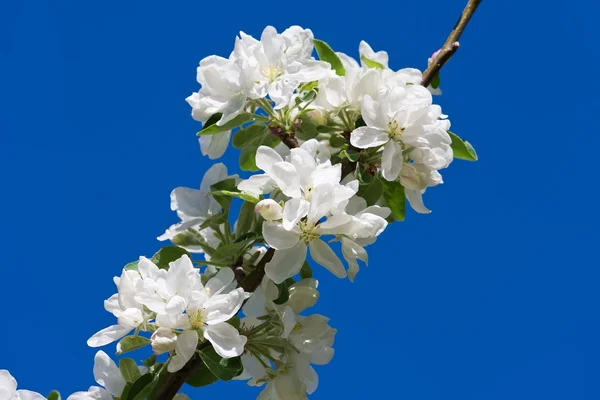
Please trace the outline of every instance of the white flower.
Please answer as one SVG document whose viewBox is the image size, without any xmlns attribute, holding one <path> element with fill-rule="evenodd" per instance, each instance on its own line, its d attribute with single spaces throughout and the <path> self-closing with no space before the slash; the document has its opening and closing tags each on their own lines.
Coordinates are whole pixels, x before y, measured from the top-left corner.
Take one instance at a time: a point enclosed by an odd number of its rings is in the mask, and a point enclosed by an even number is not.
<svg viewBox="0 0 600 400">
<path fill-rule="evenodd" d="M 389 58 L 387 52 L 383 51 L 374 52 L 369 44 L 365 41 L 361 41 L 359 47 L 359 51 L 361 58 L 361 63 L 365 66 L 362 60 L 363 57 L 376 62 L 384 66 L 384 68 L 388 68 L 388 64 Z"/>
<path fill-rule="evenodd" d="M 154 315 L 147 313 L 141 304 L 136 300 L 136 296 L 139 292 L 144 290 L 149 283 L 164 277 L 167 272 L 158 268 L 151 260 L 141 256 L 138 265 L 138 271 L 124 269 L 120 278 L 114 278 L 118 289 L 118 293 L 112 296 L 104 302 L 105 309 L 113 314 L 118 319 L 118 323 L 101 330 L 88 339 L 87 344 L 91 347 L 100 347 L 122 338 L 134 329 L 138 328 L 154 317 Z"/>
<path fill-rule="evenodd" d="M 298 351 L 306 355 L 311 364 L 324 365 L 329 363 L 334 355 L 334 349 L 332 348 L 337 331 L 328 325 L 329 318 L 318 314 L 314 314 L 307 317 L 299 316 L 297 324 L 291 332 L 289 336 L 290 341 Z"/>
<path fill-rule="evenodd" d="M 283 218 L 283 208 L 278 203 L 271 199 L 265 199 L 258 202 L 255 207 L 255 211 L 257 212 L 267 220 L 277 220 Z"/>
<path fill-rule="evenodd" d="M 252 99 L 263 98 L 267 96 L 276 103 L 276 110 L 288 105 L 296 88 L 302 83 L 318 80 L 330 74 L 330 64 L 312 59 L 313 39 L 312 31 L 295 26 L 290 28 L 279 35 L 274 27 L 269 26 L 263 31 L 260 42 L 240 31 L 240 37 L 236 39 L 234 54 L 238 67 L 242 71 L 241 78 L 242 90 L 245 95 Z"/>
<path fill-rule="evenodd" d="M 217 201 L 211 196 L 206 195 L 211 191 L 210 187 L 216 183 L 229 178 L 237 178 L 237 175 L 229 176 L 225 164 L 219 163 L 213 165 L 204 175 L 199 189 L 193 189 L 185 187 L 179 187 L 173 190 L 171 194 L 171 210 L 176 211 L 182 222 L 173 225 L 166 230 L 164 234 L 157 238 L 162 241 L 171 239 L 177 235 L 191 228 L 197 228 L 210 217 L 220 212 L 221 207 Z M 220 243 L 211 228 L 206 228 L 199 231 L 208 244 L 215 247 Z M 203 253 L 202 247 L 197 246 L 185 246 L 186 250 L 196 253 Z"/>
<path fill-rule="evenodd" d="M 174 356 L 167 369 L 172 373 L 183 367 L 193 355 L 198 343 L 200 333 L 211 342 L 216 352 L 223 357 L 228 358 L 240 355 L 247 340 L 235 328 L 226 322 L 238 312 L 247 295 L 241 288 L 235 289 L 234 274 L 230 268 L 223 268 L 207 282 L 206 287 L 202 284 L 199 271 L 193 267 L 190 259 L 185 255 L 171 263 L 165 278 L 156 282 L 153 289 L 142 292 L 135 299 L 157 314 L 155 323 L 161 327 L 185 331 L 177 336 Z"/>
<path fill-rule="evenodd" d="M 66 400 L 111 400 L 115 397 L 120 397 L 126 385 L 126 381 L 123 377 L 119 368 L 111 358 L 104 351 L 98 351 L 94 358 L 94 377 L 96 381 L 101 387 L 96 386 L 92 386 L 85 392 L 76 392 L 69 396 Z M 145 375 L 148 370 L 145 366 L 138 366 L 141 375 Z"/>
<path fill-rule="evenodd" d="M 0 400 L 45 400 L 45 397 L 38 393 L 27 390 L 17 390 L 17 382 L 13 376 L 6 370 L 0 370 Z"/>
</svg>

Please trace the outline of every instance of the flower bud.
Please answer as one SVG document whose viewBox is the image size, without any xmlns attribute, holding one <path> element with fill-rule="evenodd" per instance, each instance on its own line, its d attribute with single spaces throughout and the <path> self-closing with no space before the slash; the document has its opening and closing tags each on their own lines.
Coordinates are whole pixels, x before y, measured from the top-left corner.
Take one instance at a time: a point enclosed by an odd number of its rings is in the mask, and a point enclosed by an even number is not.
<svg viewBox="0 0 600 400">
<path fill-rule="evenodd" d="M 118 324 L 122 326 L 127 327 L 132 329 L 137 327 L 144 322 L 143 315 L 140 309 L 136 308 L 128 308 L 123 311 L 119 310 L 115 310 L 113 313 L 118 319 Z"/>
<path fill-rule="evenodd" d="M 272 221 L 282 219 L 283 213 L 283 209 L 278 203 L 271 199 L 264 199 L 257 203 L 255 207 L 255 211 L 261 214 L 264 219 L 268 221 Z"/>
<path fill-rule="evenodd" d="M 174 350 L 176 344 L 177 338 L 177 334 L 173 333 L 171 329 L 161 327 L 154 332 L 151 337 L 151 344 L 153 351 L 157 354 L 162 354 Z"/>
</svg>

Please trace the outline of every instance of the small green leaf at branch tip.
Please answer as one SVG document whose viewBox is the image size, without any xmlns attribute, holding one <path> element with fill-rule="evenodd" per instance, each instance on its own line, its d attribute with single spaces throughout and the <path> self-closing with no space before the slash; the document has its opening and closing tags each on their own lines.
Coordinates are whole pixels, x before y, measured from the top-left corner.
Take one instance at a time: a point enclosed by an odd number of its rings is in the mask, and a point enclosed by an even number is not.
<svg viewBox="0 0 600 400">
<path fill-rule="evenodd" d="M 220 126 L 215 123 L 207 127 L 205 127 L 200 131 L 198 132 L 197 136 L 211 135 L 230 130 L 243 124 L 254 120 L 254 114 L 245 112 L 239 114 L 231 120 Z"/>
<path fill-rule="evenodd" d="M 132 383 L 141 377 L 141 374 L 138 367 L 136 363 L 133 359 L 128 358 L 124 358 L 119 361 L 119 368 L 122 375 L 126 382 Z"/>
<path fill-rule="evenodd" d="M 233 135 L 232 144 L 235 148 L 241 149 L 246 146 L 253 145 L 257 145 L 261 143 L 264 137 L 268 134 L 267 132 L 266 125 L 262 123 L 258 123 L 250 125 L 239 130 Z"/>
<path fill-rule="evenodd" d="M 52 390 L 47 397 L 48 400 L 61 400 L 61 396 L 59 392 L 55 390 Z"/>
<path fill-rule="evenodd" d="M 133 351 L 143 347 L 149 344 L 150 340 L 144 337 L 140 336 L 127 336 L 122 338 L 117 345 L 116 355 L 121 355 L 121 354 Z"/>
<path fill-rule="evenodd" d="M 389 207 L 395 220 L 399 221 L 403 221 L 405 219 L 406 201 L 404 187 L 397 181 L 390 182 L 386 180 L 383 180 L 384 191 L 383 192 L 383 196 L 386 203 L 387 207 Z"/>
<path fill-rule="evenodd" d="M 440 88 L 439 87 L 441 82 L 439 73 L 437 73 L 433 78 L 430 84 L 430 86 L 434 89 Z"/>
<path fill-rule="evenodd" d="M 361 56 L 361 61 L 369 68 L 381 69 L 385 69 L 385 66 L 382 64 L 376 61 L 370 59 L 362 55 Z"/>
<path fill-rule="evenodd" d="M 332 69 L 335 70 L 336 74 L 340 76 L 345 76 L 345 69 L 340 59 L 337 55 L 327 43 L 318 39 L 314 39 L 313 41 L 317 53 L 320 60 L 326 62 L 330 64 Z"/>
<path fill-rule="evenodd" d="M 450 131 L 448 131 L 452 141 L 451 146 L 453 150 L 454 156 L 456 158 L 469 161 L 477 161 L 478 157 L 476 152 L 472 145 L 469 142 L 462 139 L 457 135 Z"/>
<path fill-rule="evenodd" d="M 199 350 L 202 360 L 208 369 L 218 378 L 225 381 L 229 381 L 241 373 L 242 369 L 241 359 L 238 357 L 230 358 L 226 359 L 219 356 L 212 347 L 210 347 L 205 349 Z"/>
</svg>

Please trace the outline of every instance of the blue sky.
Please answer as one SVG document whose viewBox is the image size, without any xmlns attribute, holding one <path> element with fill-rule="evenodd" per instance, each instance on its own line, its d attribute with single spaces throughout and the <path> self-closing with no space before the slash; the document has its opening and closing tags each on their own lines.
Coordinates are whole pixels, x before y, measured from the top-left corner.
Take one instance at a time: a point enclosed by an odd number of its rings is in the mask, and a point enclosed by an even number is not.
<svg viewBox="0 0 600 400">
<path fill-rule="evenodd" d="M 511 1 L 484 1 L 461 41 L 462 47 L 442 73 L 443 96 L 437 99 L 452 121 L 452 130 L 473 143 L 481 157 L 478 163 L 456 161 L 444 173 L 445 184 L 427 192 L 426 201 L 434 213 L 424 216 L 410 212 L 405 223 L 392 225 L 370 250 L 370 267 L 361 271 L 354 284 L 334 278 L 323 269 L 316 269 L 323 297 L 313 311 L 330 316 L 332 325 L 339 329 L 332 364 L 318 368 L 321 382 L 313 399 L 541 399 L 600 399 L 600 314 L 596 159 L 600 133 L 593 119 L 599 110 L 597 2 L 546 2 L 542 5 Z M 22 387 L 46 393 L 57 388 L 65 395 L 92 385 L 93 350 L 84 344 L 92 333 L 114 322 L 101 303 L 115 291 L 111 280 L 129 260 L 154 253 L 161 245 L 154 238 L 178 218 L 169 209 L 169 192 L 176 186 L 196 187 L 211 161 L 201 157 L 195 135 L 199 127 L 183 99 L 198 88 L 194 73 L 198 60 L 210 54 L 228 55 L 239 29 L 256 36 L 270 23 L 281 30 L 295 23 L 307 27 L 337 50 L 356 54 L 361 38 L 390 53 L 391 67 L 424 67 L 428 56 L 442 44 L 466 0 L 433 0 L 425 2 L 393 1 L 353 5 L 343 2 L 257 3 L 253 2 L 61 1 L 2 2 L 0 8 L 0 166 L 3 187 L 0 208 L 1 327 L 0 332 L 0 368 L 10 369 Z M 216 395 L 254 398 L 259 391 L 240 382 L 214 385 L 191 393 L 193 398 Z M 230 148 L 223 161 L 235 167 L 237 151 Z"/>
</svg>

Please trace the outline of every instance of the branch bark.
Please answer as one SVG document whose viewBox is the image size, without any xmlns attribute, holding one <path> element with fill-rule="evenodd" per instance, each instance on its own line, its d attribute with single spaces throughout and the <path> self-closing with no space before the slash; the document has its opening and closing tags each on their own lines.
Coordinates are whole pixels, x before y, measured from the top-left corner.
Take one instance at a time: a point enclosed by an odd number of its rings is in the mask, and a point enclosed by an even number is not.
<svg viewBox="0 0 600 400">
<path fill-rule="evenodd" d="M 430 84 L 432 80 L 446 62 L 449 60 L 459 47 L 458 41 L 469 21 L 482 0 L 469 0 L 456 25 L 448 37 L 442 48 L 428 67 L 423 74 L 423 79 L 421 84 L 426 87 Z M 183 385 L 203 363 L 200 357 L 196 354 L 181 370 L 171 374 L 169 374 L 163 386 L 157 393 L 155 400 L 171 400 Z M 264 270 L 266 263 L 272 259 L 275 250 L 270 248 L 252 273 L 240 281 L 239 286 L 247 292 L 254 292 L 260 284 L 265 274 Z M 282 142 L 290 148 L 298 147 L 298 142 L 295 136 L 295 128 L 290 132 L 285 132 L 281 129 L 276 127 L 271 127 L 271 134 L 281 138 Z"/>
<path fill-rule="evenodd" d="M 421 85 L 427 87 L 445 64 L 460 47 L 459 40 L 468 23 L 482 0 L 469 0 L 460 17 L 455 26 L 446 40 L 439 52 L 434 58 L 423 74 Z"/>
</svg>

